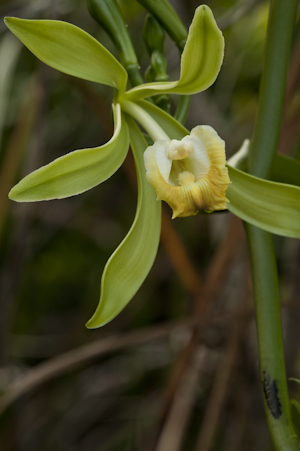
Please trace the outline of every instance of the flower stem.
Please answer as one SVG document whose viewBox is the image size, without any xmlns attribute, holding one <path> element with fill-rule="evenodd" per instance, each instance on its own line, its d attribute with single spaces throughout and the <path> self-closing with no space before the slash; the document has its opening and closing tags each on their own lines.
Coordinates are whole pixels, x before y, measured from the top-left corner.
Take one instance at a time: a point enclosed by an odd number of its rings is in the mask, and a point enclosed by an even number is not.
<svg viewBox="0 0 300 451">
<path fill-rule="evenodd" d="M 141 125 L 151 138 L 153 141 L 162 140 L 170 140 L 169 136 L 165 132 L 151 116 L 141 107 L 135 103 L 128 101 L 121 101 L 121 107 L 123 111 L 131 116 Z"/>
<path fill-rule="evenodd" d="M 297 437 L 294 432 L 291 420 L 285 369 L 277 272 L 276 263 L 271 235 L 251 225 L 246 224 L 252 266 L 256 315 L 260 368 L 265 410 L 270 432 L 274 446 L 277 451 L 298 451 Z M 297 0 L 271 0 L 265 50 L 265 59 L 261 83 L 258 112 L 249 157 L 249 173 L 262 178 L 268 178 L 270 173 L 273 159 L 278 143 L 283 110 L 287 71 L 297 6 Z"/>
</svg>

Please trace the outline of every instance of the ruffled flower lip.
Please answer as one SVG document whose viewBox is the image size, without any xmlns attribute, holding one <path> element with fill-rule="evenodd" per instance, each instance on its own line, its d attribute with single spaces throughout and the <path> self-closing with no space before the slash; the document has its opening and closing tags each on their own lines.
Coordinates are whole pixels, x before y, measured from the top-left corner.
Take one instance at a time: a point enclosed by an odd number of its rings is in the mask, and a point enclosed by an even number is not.
<svg viewBox="0 0 300 451">
<path fill-rule="evenodd" d="M 225 195 L 230 181 L 226 166 L 225 143 L 211 126 L 198 126 L 193 128 L 190 134 L 181 140 L 159 140 L 147 148 L 144 154 L 147 181 L 154 187 L 157 194 L 157 199 L 163 200 L 169 204 L 173 211 L 173 218 L 190 216 L 196 214 L 200 209 L 210 213 L 216 210 L 223 210 L 227 208 L 228 200 Z"/>
</svg>

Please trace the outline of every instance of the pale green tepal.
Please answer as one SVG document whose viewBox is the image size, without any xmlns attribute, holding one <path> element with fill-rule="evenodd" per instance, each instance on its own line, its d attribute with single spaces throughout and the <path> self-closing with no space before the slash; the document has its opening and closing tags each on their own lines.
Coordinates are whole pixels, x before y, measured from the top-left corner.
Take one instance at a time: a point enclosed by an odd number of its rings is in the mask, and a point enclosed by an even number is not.
<svg viewBox="0 0 300 451">
<path fill-rule="evenodd" d="M 110 141 L 99 147 L 76 150 L 29 174 L 14 187 L 8 195 L 12 200 L 24 202 L 58 199 L 79 194 L 101 183 L 108 178 L 120 167 L 126 156 L 130 144 L 134 155 L 138 179 L 138 203 L 135 218 L 130 231 L 108 261 L 102 275 L 100 301 L 95 313 L 87 324 L 87 328 L 96 328 L 109 322 L 123 309 L 135 294 L 145 279 L 155 259 L 160 236 L 161 202 L 156 200 L 156 192 L 147 180 L 143 157 L 147 144 L 135 122 L 139 123 L 154 141 L 179 141 L 189 135 L 189 131 L 171 116 L 143 99 L 147 97 L 163 93 L 184 94 L 193 94 L 207 89 L 215 80 L 222 64 L 224 52 L 224 39 L 208 6 L 202 4 L 195 12 L 181 60 L 180 81 L 144 84 L 126 91 L 127 73 L 121 64 L 94 38 L 76 26 L 61 21 L 39 20 L 25 20 L 6 17 L 5 22 L 8 27 L 41 61 L 62 72 L 87 80 L 104 84 L 115 88 L 113 107 L 115 131 Z M 225 194 L 229 201 L 228 209 L 245 220 L 271 232 L 294 237 L 300 237 L 300 189 L 294 186 L 264 181 L 229 166 L 230 185 Z"/>
</svg>

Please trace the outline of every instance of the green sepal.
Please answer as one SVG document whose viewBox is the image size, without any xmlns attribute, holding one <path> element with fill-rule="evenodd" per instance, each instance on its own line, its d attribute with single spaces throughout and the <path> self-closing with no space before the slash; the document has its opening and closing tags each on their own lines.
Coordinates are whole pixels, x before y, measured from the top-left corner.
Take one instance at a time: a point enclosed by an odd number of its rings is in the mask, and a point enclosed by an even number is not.
<svg viewBox="0 0 300 451">
<path fill-rule="evenodd" d="M 62 21 L 50 20 L 28 20 L 10 17 L 5 19 L 6 25 L 24 44 L 35 56 L 48 65 L 64 73 L 80 78 L 110 86 L 119 89 L 120 93 L 124 92 L 126 88 L 127 74 L 123 67 L 108 50 L 105 49 L 95 38 L 76 26 Z"/>
<path fill-rule="evenodd" d="M 21 202 L 37 201 L 63 198 L 79 194 L 103 182 L 116 172 L 123 162 L 126 156 L 129 145 L 129 134 L 127 124 L 121 112 L 120 105 L 114 106 L 114 113 L 115 129 L 113 137 L 104 145 L 99 147 L 83 149 L 71 152 L 55 160 L 49 164 L 35 171 L 28 175 L 12 188 L 9 194 L 10 199 Z"/>
<path fill-rule="evenodd" d="M 216 23 L 212 12 L 208 6 L 202 5 L 197 8 L 190 28 L 187 40 L 181 59 L 181 71 L 179 81 L 169 82 L 150 83 L 138 86 L 130 90 L 125 94 L 124 99 L 134 101 L 147 97 L 161 93 L 192 94 L 203 91 L 213 84 L 219 72 L 223 60 L 224 52 L 224 39 L 222 33 Z"/>
<path fill-rule="evenodd" d="M 143 158 L 143 154 L 147 146 L 146 142 L 138 128 L 130 117 L 126 116 L 129 128 L 131 147 L 134 155 L 137 172 L 138 182 L 138 203 L 135 218 L 131 228 L 127 235 L 108 261 L 103 272 L 101 283 L 101 294 L 99 304 L 94 314 L 86 325 L 89 328 L 96 328 L 104 325 L 110 321 L 121 312 L 136 293 L 145 279 L 149 272 L 155 259 L 159 242 L 161 221 L 161 202 L 156 200 L 156 195 L 154 190 L 148 182 L 146 178 Z"/>
<path fill-rule="evenodd" d="M 255 177 L 239 170 L 228 165 L 229 176 L 232 183 L 229 186 L 226 192 L 226 196 L 230 202 L 227 206 L 228 210 L 245 221 L 262 229 L 269 232 L 284 236 L 298 238 L 300 237 L 300 189 L 296 186 L 269 181 Z"/>
</svg>

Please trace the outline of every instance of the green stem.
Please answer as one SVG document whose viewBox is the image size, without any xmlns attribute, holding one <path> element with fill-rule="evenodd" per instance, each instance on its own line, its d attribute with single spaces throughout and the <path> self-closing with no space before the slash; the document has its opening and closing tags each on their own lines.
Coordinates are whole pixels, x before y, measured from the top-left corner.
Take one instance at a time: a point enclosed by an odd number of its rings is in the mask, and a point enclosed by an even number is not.
<svg viewBox="0 0 300 451">
<path fill-rule="evenodd" d="M 269 428 L 274 447 L 278 451 L 299 451 L 297 440 L 291 421 L 289 401 L 286 378 L 282 335 L 280 306 L 277 271 L 271 235 L 253 226 L 246 224 L 247 235 L 249 244 L 252 268 L 256 317 L 256 322 L 259 351 L 260 371 L 263 391 L 264 405 Z"/>
<path fill-rule="evenodd" d="M 284 358 L 277 271 L 271 234 L 246 223 L 246 225 L 252 266 L 257 327 L 261 379 L 262 383 L 265 409 L 270 432 L 274 446 L 277 451 L 298 451 L 297 439 L 291 421 Z M 282 117 L 288 64 L 293 34 L 293 27 L 295 19 L 297 6 L 297 0 L 271 0 L 268 26 L 265 49 L 265 59 L 261 83 L 258 113 L 253 138 L 250 149 L 249 164 L 249 173 L 262 178 L 268 178 L 278 143 Z"/>
<path fill-rule="evenodd" d="M 143 79 L 139 71 L 139 66 L 136 54 L 123 16 L 120 8 L 116 0 L 88 0 L 88 5 L 90 13 L 94 19 L 98 22 L 98 24 L 104 28 L 112 40 L 116 48 L 121 61 L 127 72 L 130 81 L 133 87 L 143 83 Z"/>
<path fill-rule="evenodd" d="M 269 176 L 274 154 L 277 148 L 279 137 L 283 112 L 287 73 L 289 59 L 292 42 L 294 25 L 297 9 L 297 0 L 271 0 L 267 34 L 265 48 L 264 64 L 261 83 L 258 112 L 252 141 L 249 159 L 249 172 L 257 177 L 268 178 Z"/>
</svg>

